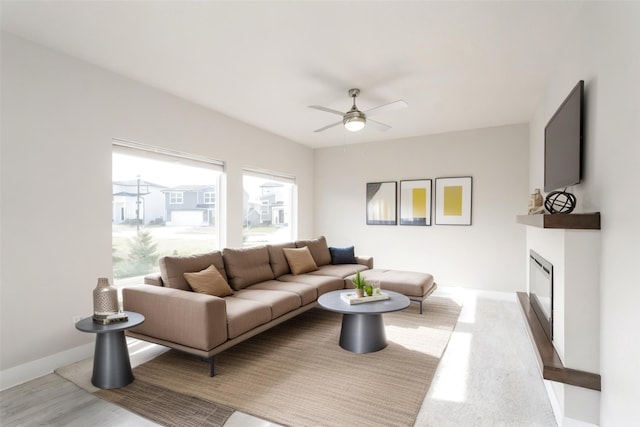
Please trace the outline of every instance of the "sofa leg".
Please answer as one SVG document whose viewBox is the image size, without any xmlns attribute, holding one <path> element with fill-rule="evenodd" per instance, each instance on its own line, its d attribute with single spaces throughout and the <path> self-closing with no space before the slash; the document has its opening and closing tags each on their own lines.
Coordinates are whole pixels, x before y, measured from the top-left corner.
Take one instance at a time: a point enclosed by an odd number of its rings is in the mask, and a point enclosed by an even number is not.
<svg viewBox="0 0 640 427">
<path fill-rule="evenodd" d="M 208 359 L 208 360 L 210 364 L 210 377 L 213 377 L 215 375 L 214 370 L 214 358 L 213 356 Z"/>
<path fill-rule="evenodd" d="M 423 304 L 424 300 L 414 299 L 410 299 L 410 301 L 415 302 L 419 304 L 419 314 L 422 315 L 423 313 Z"/>
</svg>

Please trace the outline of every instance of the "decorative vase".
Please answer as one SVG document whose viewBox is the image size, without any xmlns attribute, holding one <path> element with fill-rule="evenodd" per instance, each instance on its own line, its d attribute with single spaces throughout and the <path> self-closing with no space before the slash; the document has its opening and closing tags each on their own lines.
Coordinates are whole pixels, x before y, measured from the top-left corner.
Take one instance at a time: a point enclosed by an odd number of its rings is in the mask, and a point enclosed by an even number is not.
<svg viewBox="0 0 640 427">
<path fill-rule="evenodd" d="M 541 192 L 540 194 L 540 189 L 536 188 L 530 196 L 528 208 L 528 214 L 538 214 L 544 212 L 543 203 L 543 198 Z"/>
<path fill-rule="evenodd" d="M 542 206 L 543 204 L 543 198 L 541 194 L 540 189 L 536 188 L 534 191 L 533 196 L 534 208 L 538 208 Z"/>
<path fill-rule="evenodd" d="M 356 288 L 355 290 L 357 298 L 362 298 L 364 295 L 364 289 L 362 288 Z"/>
<path fill-rule="evenodd" d="M 114 314 L 119 312 L 117 289 L 109 284 L 108 278 L 99 278 L 97 285 L 93 292 L 94 318 L 98 317 L 103 317 Z"/>
</svg>

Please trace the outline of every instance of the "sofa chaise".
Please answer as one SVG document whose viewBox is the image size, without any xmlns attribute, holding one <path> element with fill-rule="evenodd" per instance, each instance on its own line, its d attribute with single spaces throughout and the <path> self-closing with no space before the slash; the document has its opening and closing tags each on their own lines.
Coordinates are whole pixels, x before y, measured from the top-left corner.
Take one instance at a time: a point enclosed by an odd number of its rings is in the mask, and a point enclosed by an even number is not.
<svg viewBox="0 0 640 427">
<path fill-rule="evenodd" d="M 199 356 L 210 363 L 210 375 L 214 376 L 214 356 L 219 353 L 245 340 L 317 306 L 317 298 L 327 292 L 352 287 L 351 276 L 358 272 L 365 274 L 365 278 L 381 280 L 381 288 L 403 293 L 413 300 L 421 303 L 437 287 L 430 274 L 373 269 L 373 258 L 355 256 L 353 248 L 329 248 L 324 237 L 314 239 L 238 249 L 227 248 L 209 253 L 190 256 L 169 256 L 159 259 L 160 273 L 145 276 L 145 283 L 123 289 L 123 310 L 138 312 L 145 316 L 145 322 L 139 326 L 127 331 L 127 335 Z"/>
</svg>

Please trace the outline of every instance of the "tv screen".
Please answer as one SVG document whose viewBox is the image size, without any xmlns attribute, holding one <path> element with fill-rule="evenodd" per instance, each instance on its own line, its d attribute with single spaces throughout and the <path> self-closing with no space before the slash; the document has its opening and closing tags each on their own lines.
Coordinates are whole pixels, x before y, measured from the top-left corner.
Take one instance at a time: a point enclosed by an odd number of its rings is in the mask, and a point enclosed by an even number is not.
<svg viewBox="0 0 640 427">
<path fill-rule="evenodd" d="M 546 125 L 544 139 L 545 150 L 544 159 L 544 191 L 549 192 L 579 183 L 582 178 L 583 116 L 584 81 L 580 80 Z"/>
</svg>

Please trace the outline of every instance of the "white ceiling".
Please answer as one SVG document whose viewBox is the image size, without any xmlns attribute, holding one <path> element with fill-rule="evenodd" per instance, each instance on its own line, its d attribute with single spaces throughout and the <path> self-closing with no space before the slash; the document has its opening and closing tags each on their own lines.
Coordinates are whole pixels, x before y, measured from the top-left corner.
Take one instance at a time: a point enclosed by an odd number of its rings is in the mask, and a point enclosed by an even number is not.
<svg viewBox="0 0 640 427">
<path fill-rule="evenodd" d="M 529 122 L 549 73 L 555 66 L 574 25 L 579 2 L 525 2 L 375 1 L 369 2 L 323 1 L 253 1 L 103 1 L 62 1 L 30 2 L 1 0 L 1 29 L 85 60 L 297 142 L 316 148 L 352 142 L 365 142 L 525 122 Z M 377 115 L 375 119 L 394 127 L 385 133 L 370 127 L 353 134 L 338 126 L 316 134 L 313 130 L 340 120 L 339 116 L 307 108 L 313 104 L 347 112 L 351 105 L 347 91 L 354 86 L 362 90 L 357 105 L 363 110 L 403 98 L 410 108 Z"/>
</svg>

